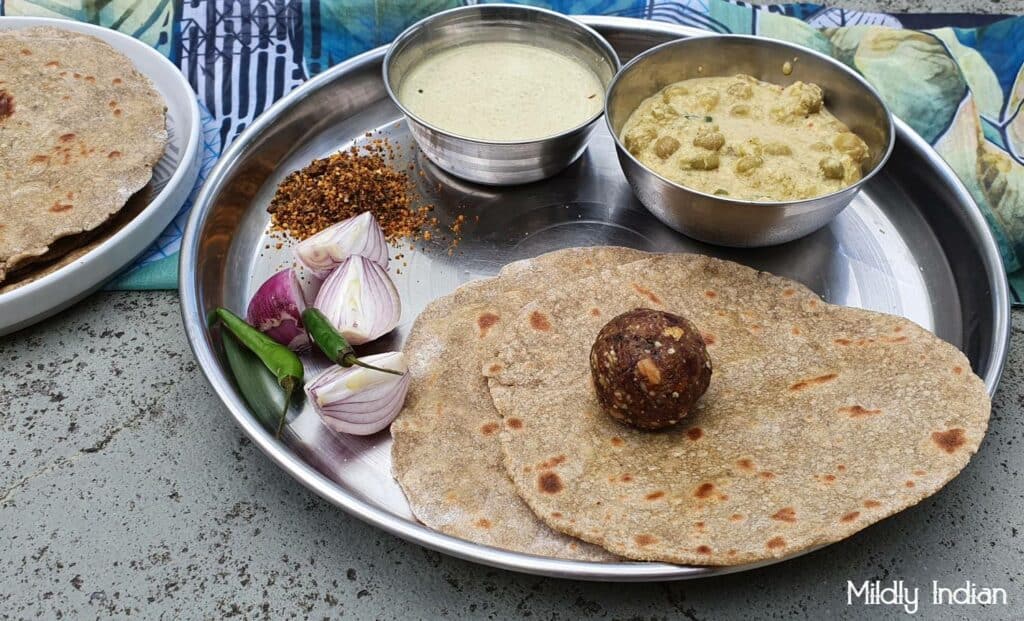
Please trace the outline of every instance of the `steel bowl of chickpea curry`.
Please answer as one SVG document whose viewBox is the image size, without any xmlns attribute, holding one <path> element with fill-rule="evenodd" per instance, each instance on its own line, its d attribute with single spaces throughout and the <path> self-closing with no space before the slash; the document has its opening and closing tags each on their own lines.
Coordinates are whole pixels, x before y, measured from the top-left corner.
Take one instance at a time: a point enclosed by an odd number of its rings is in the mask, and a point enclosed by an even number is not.
<svg viewBox="0 0 1024 621">
<path fill-rule="evenodd" d="M 739 247 L 771 246 L 800 238 L 830 223 L 854 198 L 861 188 L 885 163 L 892 151 L 895 135 L 891 114 L 877 92 L 860 76 L 837 61 L 805 48 L 759 37 L 729 35 L 687 38 L 666 43 L 637 56 L 618 73 L 606 96 L 606 122 L 616 142 L 620 164 L 639 200 L 664 223 L 691 237 L 714 244 Z"/>
</svg>

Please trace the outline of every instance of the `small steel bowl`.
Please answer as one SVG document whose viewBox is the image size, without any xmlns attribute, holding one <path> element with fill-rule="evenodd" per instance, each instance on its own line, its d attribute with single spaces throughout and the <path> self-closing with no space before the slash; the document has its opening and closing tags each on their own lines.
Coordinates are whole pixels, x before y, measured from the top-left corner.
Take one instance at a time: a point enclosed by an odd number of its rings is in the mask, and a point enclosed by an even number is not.
<svg viewBox="0 0 1024 621">
<path fill-rule="evenodd" d="M 571 164 L 582 154 L 602 112 L 598 112 L 584 123 L 558 134 L 539 139 L 519 141 L 487 141 L 459 136 L 426 122 L 410 112 L 397 97 L 398 87 L 410 68 L 430 54 L 456 46 L 479 42 L 505 41 L 537 45 L 564 53 L 587 64 L 606 88 L 620 67 L 618 56 L 606 40 L 590 28 L 575 20 L 551 11 L 515 5 L 476 5 L 457 8 L 433 15 L 413 25 L 395 39 L 384 58 L 383 77 L 389 96 L 405 114 L 411 133 L 424 154 L 438 166 L 452 175 L 478 183 L 492 185 L 510 185 L 531 182 L 552 176 Z"/>
<path fill-rule="evenodd" d="M 838 61 L 803 47 L 759 37 L 731 35 L 694 37 L 672 41 L 650 49 L 629 62 L 613 80 L 606 97 L 606 123 L 615 140 L 620 164 L 638 199 L 662 222 L 682 233 L 707 243 L 737 247 L 759 247 L 784 243 L 806 235 L 826 225 L 848 205 L 865 184 L 886 162 L 893 148 L 895 133 L 891 114 L 879 95 L 864 79 Z M 641 102 L 671 83 L 695 77 L 730 76 L 741 73 L 783 86 L 799 81 L 817 84 L 824 90 L 826 108 L 868 144 L 871 158 L 864 164 L 864 176 L 854 185 L 820 197 L 791 201 L 757 202 L 704 193 L 670 181 L 647 168 L 624 148 L 620 135 L 625 122 Z"/>
</svg>

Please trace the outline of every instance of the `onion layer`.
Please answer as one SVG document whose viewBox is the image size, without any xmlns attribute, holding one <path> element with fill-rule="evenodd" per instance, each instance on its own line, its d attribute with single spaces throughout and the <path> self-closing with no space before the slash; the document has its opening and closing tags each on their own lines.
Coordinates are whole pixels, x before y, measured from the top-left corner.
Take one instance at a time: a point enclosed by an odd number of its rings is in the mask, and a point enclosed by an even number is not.
<svg viewBox="0 0 1024 621">
<path fill-rule="evenodd" d="M 299 243 L 294 247 L 293 251 L 298 261 L 310 269 L 313 273 L 322 278 L 326 276 L 351 256 L 363 256 L 386 270 L 389 262 L 388 249 L 384 233 L 372 213 L 368 211 L 331 226 Z"/>
<path fill-rule="evenodd" d="M 358 345 L 372 341 L 389 332 L 398 324 L 401 314 L 401 304 L 396 287 L 384 269 L 378 264 L 362 256 L 352 256 L 330 274 L 322 285 L 313 306 L 321 311 L 350 344 Z"/>
<path fill-rule="evenodd" d="M 246 316 L 247 322 L 276 341 L 295 351 L 304 351 L 310 347 L 310 342 L 301 320 L 301 314 L 306 305 L 300 285 L 292 269 L 285 269 L 273 275 L 262 284 L 249 303 Z"/>
<path fill-rule="evenodd" d="M 400 376 L 355 366 L 350 367 L 332 366 L 308 383 L 305 389 L 310 402 L 326 426 L 335 431 L 356 435 L 370 435 L 387 427 L 400 412 L 410 384 L 410 380 L 403 354 L 399 352 L 389 352 L 365 357 L 360 360 L 375 366 L 402 372 Z"/>
</svg>

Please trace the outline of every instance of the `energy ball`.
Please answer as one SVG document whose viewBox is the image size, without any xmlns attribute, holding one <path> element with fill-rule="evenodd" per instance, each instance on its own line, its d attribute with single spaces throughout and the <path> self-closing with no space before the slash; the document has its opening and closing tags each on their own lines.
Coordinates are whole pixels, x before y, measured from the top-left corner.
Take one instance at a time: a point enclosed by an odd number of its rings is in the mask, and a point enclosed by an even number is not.
<svg viewBox="0 0 1024 621">
<path fill-rule="evenodd" d="M 654 430 L 672 426 L 688 415 L 695 404 L 708 388 L 712 372 L 712 365 L 702 337 L 694 324 L 684 317 L 652 309 L 638 308 L 619 315 L 608 322 L 600 331 L 591 349 L 590 364 L 598 400 L 609 415 L 624 423 L 641 429 Z"/>
</svg>

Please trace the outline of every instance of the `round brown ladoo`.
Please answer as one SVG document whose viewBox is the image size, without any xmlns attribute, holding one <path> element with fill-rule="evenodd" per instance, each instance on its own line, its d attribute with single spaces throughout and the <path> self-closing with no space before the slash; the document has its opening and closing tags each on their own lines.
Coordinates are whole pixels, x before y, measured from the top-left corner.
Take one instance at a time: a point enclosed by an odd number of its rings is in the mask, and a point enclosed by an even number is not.
<svg viewBox="0 0 1024 621">
<path fill-rule="evenodd" d="M 692 322 L 678 315 L 646 308 L 637 308 L 616 316 L 601 329 L 591 349 L 590 364 L 598 400 L 608 414 L 620 421 L 638 428 L 654 430 L 674 425 L 687 415 L 709 386 L 713 368 L 702 337 Z"/>
</svg>

